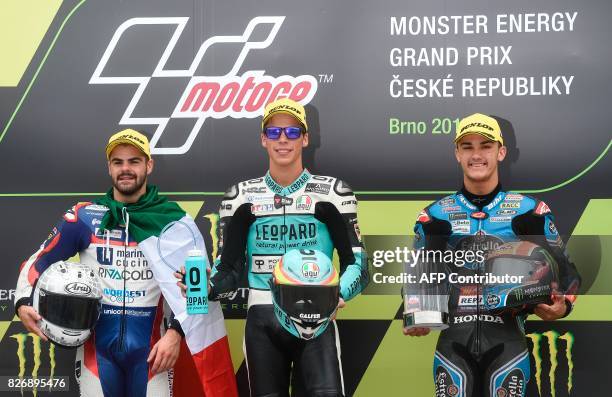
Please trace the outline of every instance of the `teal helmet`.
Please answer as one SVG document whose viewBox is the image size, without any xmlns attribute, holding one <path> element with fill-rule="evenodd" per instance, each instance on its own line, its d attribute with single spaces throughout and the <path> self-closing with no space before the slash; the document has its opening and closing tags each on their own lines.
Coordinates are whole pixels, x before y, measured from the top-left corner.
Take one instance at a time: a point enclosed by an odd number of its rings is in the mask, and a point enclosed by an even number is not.
<svg viewBox="0 0 612 397">
<path fill-rule="evenodd" d="M 269 281 L 272 294 L 275 314 L 278 320 L 285 329 L 293 335 L 302 339 L 309 340 L 317 337 L 326 329 L 337 308 L 339 300 L 339 276 L 329 257 L 319 250 L 293 250 L 286 253 L 277 264 L 273 271 L 273 276 Z"/>
</svg>

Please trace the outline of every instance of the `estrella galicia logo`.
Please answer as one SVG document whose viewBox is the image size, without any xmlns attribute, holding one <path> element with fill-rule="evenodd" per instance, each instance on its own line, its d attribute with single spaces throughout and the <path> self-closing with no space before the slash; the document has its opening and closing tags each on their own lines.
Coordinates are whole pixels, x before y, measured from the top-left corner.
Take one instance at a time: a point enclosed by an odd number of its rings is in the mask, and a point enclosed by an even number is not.
<svg viewBox="0 0 612 397">
<path fill-rule="evenodd" d="M 565 341 L 565 359 L 568 371 L 567 382 L 567 394 L 570 395 L 573 387 L 573 368 L 574 366 L 572 353 L 574 342 L 574 336 L 571 332 L 567 332 L 561 335 L 553 330 L 541 333 L 531 333 L 526 335 L 532 342 L 532 348 L 531 353 L 534 359 L 535 369 L 535 379 L 540 397 L 541 396 L 549 395 L 556 396 L 556 376 L 559 363 L 558 358 L 559 348 L 557 344 L 561 341 Z M 549 377 L 545 376 L 549 381 L 550 393 L 542 392 L 542 369 L 544 360 L 542 353 L 542 346 L 543 338 L 547 339 L 548 355 Z"/>
<path fill-rule="evenodd" d="M 434 376 L 435 384 L 435 393 L 436 397 L 456 397 L 459 393 L 459 387 L 454 382 L 452 376 L 447 369 L 442 366 L 438 366 L 435 370 Z"/>
<path fill-rule="evenodd" d="M 284 21 L 285 16 L 257 16 L 250 21 L 241 35 L 231 36 L 212 36 L 205 40 L 200 46 L 189 68 L 184 70 L 167 69 L 166 64 L 172 53 L 188 22 L 189 17 L 157 17 L 133 18 L 126 21 L 117 28 L 90 79 L 89 84 L 125 84 L 137 86 L 133 96 L 120 119 L 119 124 L 126 125 L 157 125 L 150 144 L 152 154 L 184 154 L 189 150 L 207 118 L 253 118 L 261 116 L 264 106 L 275 99 L 288 97 L 304 105 L 310 102 L 317 91 L 318 81 L 313 75 L 303 75 L 295 77 L 286 75 L 275 77 L 266 75 L 264 70 L 250 70 L 238 75 L 247 56 L 253 50 L 265 49 L 272 44 Z M 105 69 L 124 33 L 143 25 L 169 25 L 175 27 L 170 39 L 151 75 L 125 77 L 104 75 Z M 151 114 L 147 117 L 137 117 L 133 115 L 151 79 L 156 78 L 175 78 L 186 77 L 190 79 L 173 111 L 170 115 Z M 242 44 L 242 48 L 232 67 L 225 75 L 203 76 L 194 75 L 211 46 L 224 43 L 231 44 Z M 196 120 L 184 143 L 175 147 L 160 147 L 158 143 L 171 119 L 192 118 Z M 260 41 L 252 38 L 254 30 L 261 30 L 260 26 L 268 29 L 268 35 Z"/>
</svg>

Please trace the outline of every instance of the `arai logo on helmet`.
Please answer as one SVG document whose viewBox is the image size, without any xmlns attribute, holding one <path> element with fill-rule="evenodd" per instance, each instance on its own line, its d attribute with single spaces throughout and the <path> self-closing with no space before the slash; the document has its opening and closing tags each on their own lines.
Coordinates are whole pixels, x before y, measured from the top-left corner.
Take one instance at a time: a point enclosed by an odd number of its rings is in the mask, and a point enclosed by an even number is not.
<svg viewBox="0 0 612 397">
<path fill-rule="evenodd" d="M 89 84 L 125 84 L 136 86 L 134 94 L 118 124 L 127 125 L 157 125 L 150 144 L 152 154 L 184 154 L 189 150 L 207 118 L 254 118 L 262 116 L 266 104 L 280 98 L 290 98 L 304 105 L 310 102 L 316 93 L 318 85 L 316 78 L 310 75 L 293 76 L 285 75 L 277 77 L 266 75 L 264 70 L 250 70 L 238 75 L 248 54 L 252 51 L 260 50 L 269 47 L 273 42 L 285 18 L 284 16 L 260 16 L 252 19 L 247 25 L 243 33 L 235 36 L 214 36 L 204 40 L 187 70 L 166 69 L 166 65 L 190 17 L 168 17 L 134 18 L 127 20 L 117 28 L 90 79 Z M 124 77 L 103 75 L 107 64 L 125 32 L 139 25 L 168 25 L 175 26 L 172 35 L 151 75 Z M 186 77 L 190 78 L 179 100 L 171 114 L 159 114 L 146 117 L 135 117 L 132 113 L 137 108 L 150 80 L 159 77 L 174 78 Z M 223 75 L 199 76 L 194 75 L 211 45 L 223 44 L 242 45 L 241 50 L 230 70 Z M 158 147 L 158 143 L 171 119 L 195 118 L 196 120 L 186 140 L 182 145 L 174 147 Z M 262 39 L 252 38 L 254 30 L 268 29 L 268 35 Z"/>
<path fill-rule="evenodd" d="M 302 273 L 305 278 L 308 278 L 313 279 L 318 277 L 319 273 L 319 267 L 316 263 L 312 262 L 308 262 L 303 264 L 302 269 Z"/>
<path fill-rule="evenodd" d="M 67 293 L 74 295 L 90 295 L 91 293 L 91 287 L 83 283 L 77 282 L 74 282 L 67 284 L 64 288 Z"/>
</svg>

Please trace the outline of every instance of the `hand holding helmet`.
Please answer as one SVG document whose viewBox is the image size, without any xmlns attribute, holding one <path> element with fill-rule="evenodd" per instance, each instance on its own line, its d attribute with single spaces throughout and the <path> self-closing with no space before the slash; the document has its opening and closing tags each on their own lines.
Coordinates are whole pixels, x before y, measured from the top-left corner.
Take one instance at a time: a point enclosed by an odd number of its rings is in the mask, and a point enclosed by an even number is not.
<svg viewBox="0 0 612 397">
<path fill-rule="evenodd" d="M 22 313 L 27 320 L 36 319 L 38 330 L 53 343 L 65 347 L 77 347 L 83 344 L 88 339 L 100 313 L 100 301 L 102 297 L 102 290 L 98 278 L 90 267 L 77 263 L 68 263 L 60 261 L 51 265 L 39 278 L 33 293 L 33 305 L 31 309 L 20 310 L 20 319 Z M 31 330 L 40 335 L 30 323 Z M 28 326 L 24 320 L 24 325 Z"/>
<path fill-rule="evenodd" d="M 48 341 L 48 339 L 41 330 L 38 325 L 42 318 L 32 306 L 23 305 L 19 307 L 17 314 L 24 326 L 28 331 L 33 333 L 40 337 L 43 341 Z"/>
<path fill-rule="evenodd" d="M 506 243 L 489 254 L 485 263 L 485 272 L 497 277 L 512 277 L 520 281 L 500 282 L 485 284 L 483 292 L 483 302 L 487 309 L 496 312 L 513 310 L 519 313 L 532 312 L 536 306 L 542 304 L 553 305 L 560 292 L 556 290 L 558 285 L 559 274 L 557 262 L 544 248 L 527 241 L 522 241 L 511 243 Z"/>
</svg>

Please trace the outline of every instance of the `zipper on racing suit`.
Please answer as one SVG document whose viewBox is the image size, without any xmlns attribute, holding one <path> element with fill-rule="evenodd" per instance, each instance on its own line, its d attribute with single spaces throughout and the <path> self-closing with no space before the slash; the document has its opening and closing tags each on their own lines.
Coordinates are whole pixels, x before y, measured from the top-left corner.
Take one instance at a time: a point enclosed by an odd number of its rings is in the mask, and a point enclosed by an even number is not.
<svg viewBox="0 0 612 397">
<path fill-rule="evenodd" d="M 476 285 L 476 305 L 477 309 L 476 318 L 476 326 L 475 351 L 476 355 L 480 355 L 480 341 L 481 325 L 480 321 L 481 295 L 481 290 L 480 279 L 483 264 L 479 263 L 477 267 L 478 281 Z M 480 236 L 479 233 L 482 229 L 482 219 L 478 219 L 477 236 Z M 484 297 L 482 297 L 483 301 L 484 304 Z M 482 211 L 482 209 L 479 210 Z"/>
<path fill-rule="evenodd" d="M 127 249 L 129 242 L 128 228 L 129 224 L 129 214 L 124 206 L 122 209 L 122 213 L 124 224 L 125 229 L 124 230 L 125 235 L 124 244 L 124 255 L 123 272 L 122 276 L 123 280 L 122 313 L 120 322 L 120 326 L 118 342 L 118 348 L 120 352 L 126 352 L 125 341 L 125 335 L 127 326 L 126 322 L 126 283 L 127 261 L 124 259 L 127 258 Z"/>
<path fill-rule="evenodd" d="M 283 206 L 283 241 L 284 245 L 283 246 L 285 255 L 287 252 L 287 247 L 286 236 L 287 232 L 286 221 L 286 204 L 285 206 L 283 202 L 282 208 Z"/>
</svg>

